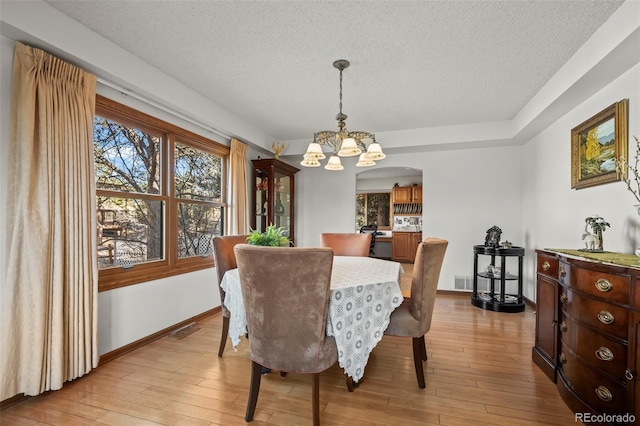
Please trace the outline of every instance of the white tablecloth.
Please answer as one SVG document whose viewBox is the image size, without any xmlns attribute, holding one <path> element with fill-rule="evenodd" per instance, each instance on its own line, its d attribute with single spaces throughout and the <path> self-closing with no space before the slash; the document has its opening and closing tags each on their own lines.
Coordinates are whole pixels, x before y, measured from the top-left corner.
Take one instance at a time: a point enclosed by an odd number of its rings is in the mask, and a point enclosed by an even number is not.
<svg viewBox="0 0 640 426">
<path fill-rule="evenodd" d="M 384 331 L 388 325 L 391 312 L 402 303 L 403 298 L 399 283 L 402 268 L 400 263 L 366 257 L 334 256 L 331 284 L 331 294 L 326 334 L 335 337 L 338 350 L 338 363 L 355 382 L 361 379 L 370 354 L 373 349 L 382 338 Z M 247 325 L 245 309 L 243 302 L 238 270 L 233 269 L 226 272 L 220 285 L 226 292 L 224 304 L 230 312 L 229 335 L 235 348 L 240 342 L 240 337 L 247 333 Z"/>
</svg>

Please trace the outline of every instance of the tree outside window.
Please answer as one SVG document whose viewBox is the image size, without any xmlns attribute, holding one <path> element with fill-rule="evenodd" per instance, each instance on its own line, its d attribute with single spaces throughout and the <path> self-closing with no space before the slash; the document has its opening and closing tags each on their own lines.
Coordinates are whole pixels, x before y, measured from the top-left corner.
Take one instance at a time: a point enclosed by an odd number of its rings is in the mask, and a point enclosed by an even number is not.
<svg viewBox="0 0 640 426">
<path fill-rule="evenodd" d="M 379 229 L 390 228 L 391 206 L 391 192 L 381 192 L 379 193 L 358 193 L 356 196 L 356 229 L 366 225 L 377 225 Z"/>
</svg>

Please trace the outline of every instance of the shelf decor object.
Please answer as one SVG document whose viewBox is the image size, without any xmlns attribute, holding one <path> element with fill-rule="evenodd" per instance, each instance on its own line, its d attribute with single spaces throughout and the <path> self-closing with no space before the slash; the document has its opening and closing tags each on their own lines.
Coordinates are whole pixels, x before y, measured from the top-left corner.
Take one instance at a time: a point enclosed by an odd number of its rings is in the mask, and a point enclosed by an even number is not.
<svg viewBox="0 0 640 426">
<path fill-rule="evenodd" d="M 336 116 L 338 131 L 325 130 L 314 133 L 314 140 L 309 145 L 300 165 L 307 167 L 320 167 L 320 160 L 327 158 L 321 149 L 324 144 L 332 149 L 332 153 L 324 169 L 329 170 L 343 170 L 340 157 L 360 156 L 356 167 L 366 167 L 375 165 L 376 161 L 383 160 L 386 156 L 383 152 L 381 146 L 375 141 L 375 134 L 364 131 L 351 131 L 347 130 L 345 121 L 348 116 L 342 112 L 342 72 L 351 65 L 348 60 L 341 59 L 334 61 L 333 66 L 340 71 L 339 88 L 339 112 Z M 365 144 L 364 140 L 370 140 L 369 146 Z"/>
</svg>

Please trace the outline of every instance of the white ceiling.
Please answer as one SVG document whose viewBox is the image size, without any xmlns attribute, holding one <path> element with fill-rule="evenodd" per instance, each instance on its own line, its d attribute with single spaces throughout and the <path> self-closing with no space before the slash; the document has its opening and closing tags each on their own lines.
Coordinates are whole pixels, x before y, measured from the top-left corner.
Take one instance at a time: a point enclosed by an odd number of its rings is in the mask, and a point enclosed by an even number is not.
<svg viewBox="0 0 640 426">
<path fill-rule="evenodd" d="M 48 0 L 49 4 L 248 122 L 279 141 L 311 139 L 314 131 L 335 129 L 335 116 L 338 111 L 338 71 L 331 65 L 335 59 L 348 59 L 352 64 L 344 73 L 343 112 L 348 115 L 348 129 L 376 132 L 511 120 L 620 5 L 622 1 L 343 1 L 158 1 Z"/>
</svg>

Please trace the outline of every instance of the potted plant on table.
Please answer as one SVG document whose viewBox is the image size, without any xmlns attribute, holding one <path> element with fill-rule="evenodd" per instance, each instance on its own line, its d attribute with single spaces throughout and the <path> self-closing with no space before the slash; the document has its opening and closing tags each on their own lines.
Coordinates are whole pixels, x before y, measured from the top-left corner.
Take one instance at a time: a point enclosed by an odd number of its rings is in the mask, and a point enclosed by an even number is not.
<svg viewBox="0 0 640 426">
<path fill-rule="evenodd" d="M 591 247 L 591 251 L 603 251 L 603 240 L 602 233 L 611 225 L 601 217 L 597 215 L 593 215 L 585 218 L 585 233 L 582 238 L 586 241 L 586 239 L 589 235 L 593 235 L 597 239 L 596 243 L 598 247 Z M 587 231 L 587 227 L 591 227 L 593 234 L 591 234 Z M 588 243 L 587 246 L 589 248 Z"/>
<path fill-rule="evenodd" d="M 281 227 L 277 227 L 271 224 L 262 232 L 258 230 L 252 230 L 247 238 L 247 243 L 252 245 L 263 246 L 285 247 L 290 245 L 290 240 L 285 234 L 285 229 Z"/>
</svg>

